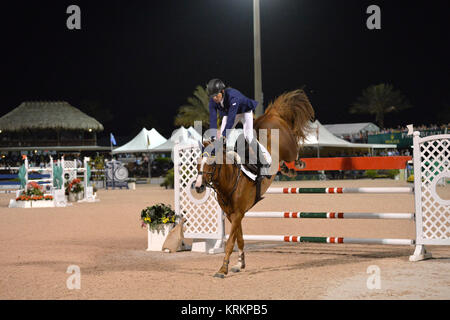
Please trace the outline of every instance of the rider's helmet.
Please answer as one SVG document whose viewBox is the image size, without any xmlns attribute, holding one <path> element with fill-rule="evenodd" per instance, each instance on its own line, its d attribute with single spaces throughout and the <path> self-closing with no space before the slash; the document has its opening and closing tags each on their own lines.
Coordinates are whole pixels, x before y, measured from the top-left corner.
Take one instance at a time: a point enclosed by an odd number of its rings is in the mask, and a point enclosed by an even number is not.
<svg viewBox="0 0 450 320">
<path fill-rule="evenodd" d="M 224 83 L 219 79 L 213 79 L 209 81 L 207 85 L 207 93 L 210 98 L 211 98 L 221 92 L 226 87 Z"/>
</svg>

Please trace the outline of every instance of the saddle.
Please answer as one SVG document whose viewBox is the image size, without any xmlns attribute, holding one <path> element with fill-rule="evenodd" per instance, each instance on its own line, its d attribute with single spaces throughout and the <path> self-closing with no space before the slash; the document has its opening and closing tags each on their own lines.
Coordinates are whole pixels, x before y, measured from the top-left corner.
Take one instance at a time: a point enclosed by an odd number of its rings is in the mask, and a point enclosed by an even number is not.
<svg viewBox="0 0 450 320">
<path fill-rule="evenodd" d="M 260 149 L 259 144 L 254 137 L 253 141 L 249 144 L 242 133 L 237 139 L 237 143 L 235 146 L 234 151 L 239 154 L 238 146 L 244 143 L 245 149 L 245 157 L 243 157 L 244 160 L 242 164 L 247 170 L 256 175 L 255 183 L 256 185 L 256 191 L 255 204 L 264 198 L 261 195 L 261 182 L 266 178 L 270 178 L 272 175 L 266 175 L 262 174 L 262 168 L 269 168 L 271 164 L 266 162 L 264 157 Z"/>
</svg>

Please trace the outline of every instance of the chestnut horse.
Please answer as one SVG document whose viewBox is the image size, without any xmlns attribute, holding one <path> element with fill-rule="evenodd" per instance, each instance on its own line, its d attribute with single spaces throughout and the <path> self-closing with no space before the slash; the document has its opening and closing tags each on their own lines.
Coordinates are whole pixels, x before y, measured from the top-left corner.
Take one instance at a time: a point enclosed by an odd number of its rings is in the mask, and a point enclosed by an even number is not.
<svg viewBox="0 0 450 320">
<path fill-rule="evenodd" d="M 239 158 L 234 151 L 224 152 L 223 164 L 216 163 L 215 157 L 203 156 L 198 161 L 198 177 L 195 185 L 197 192 L 204 190 L 205 185 L 212 188 L 216 191 L 219 204 L 231 224 L 230 234 L 226 244 L 225 255 L 222 266 L 214 276 L 223 279 L 228 272 L 229 259 L 236 241 L 239 249 L 239 263 L 230 269 L 235 273 L 245 268 L 244 245 L 243 233 L 241 224 L 246 212 L 254 206 L 256 194 L 256 182 L 242 174 L 237 162 Z M 279 163 L 272 164 L 277 166 L 275 172 L 278 170 L 278 164 L 295 161 L 297 168 L 300 164 L 298 157 L 301 144 L 307 136 L 310 122 L 314 117 L 314 111 L 306 95 L 303 90 L 295 90 L 281 95 L 266 109 L 265 113 L 256 119 L 254 123 L 254 128 L 258 134 L 260 129 L 267 129 L 267 149 L 273 158 L 276 150 L 272 150 L 271 139 L 271 130 L 278 129 L 279 148 L 278 153 Z M 276 175 L 275 174 L 263 179 L 261 183 L 261 195 L 266 192 Z M 229 160 L 230 155 L 233 155 L 235 162 L 225 161 L 227 156 Z M 203 146 L 205 147 L 212 142 L 204 142 Z"/>
</svg>

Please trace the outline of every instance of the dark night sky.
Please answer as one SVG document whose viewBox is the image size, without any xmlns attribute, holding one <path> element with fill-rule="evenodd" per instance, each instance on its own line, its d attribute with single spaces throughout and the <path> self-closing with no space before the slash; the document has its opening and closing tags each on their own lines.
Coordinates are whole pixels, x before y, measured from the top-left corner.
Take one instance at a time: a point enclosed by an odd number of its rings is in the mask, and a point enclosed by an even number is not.
<svg viewBox="0 0 450 320">
<path fill-rule="evenodd" d="M 23 1 L 19 4 L 3 4 L 0 18 L 2 98 L 0 104 L 0 117 L 24 101 L 35 100 L 65 100 L 84 111 L 86 101 L 94 102 L 112 113 L 113 119 L 104 123 L 106 135 L 127 136 L 137 134 L 144 124 L 142 119 L 151 115 L 152 122 L 147 128 L 154 127 L 168 138 L 174 128 L 173 123 L 176 112 L 197 85 L 205 85 L 210 78 L 218 77 L 253 98 L 253 37 L 252 0 L 138 1 L 73 1 Z M 375 121 L 370 115 L 349 115 L 347 109 L 367 86 L 384 82 L 391 83 L 407 96 L 414 108 L 406 112 L 386 117 L 386 126 L 439 123 L 439 112 L 450 106 L 449 63 L 449 1 L 417 1 L 261 0 L 261 29 L 264 106 L 282 92 L 305 85 L 319 121 L 324 124 L 366 121 Z M 373 31 L 366 29 L 366 8 L 372 4 L 380 5 L 382 14 L 382 29 Z M 80 5 L 82 29 L 75 31 L 66 29 L 66 8 L 71 4 Z"/>
</svg>

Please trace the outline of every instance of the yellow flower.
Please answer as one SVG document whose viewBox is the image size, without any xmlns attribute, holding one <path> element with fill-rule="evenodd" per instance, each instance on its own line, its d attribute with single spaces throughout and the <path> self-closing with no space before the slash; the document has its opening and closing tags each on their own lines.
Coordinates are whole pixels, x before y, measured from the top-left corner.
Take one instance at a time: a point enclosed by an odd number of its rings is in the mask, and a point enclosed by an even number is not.
<svg viewBox="0 0 450 320">
<path fill-rule="evenodd" d="M 169 221 L 169 217 L 168 219 L 167 217 L 162 220 L 162 221 L 164 224 L 168 222 Z"/>
</svg>

